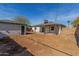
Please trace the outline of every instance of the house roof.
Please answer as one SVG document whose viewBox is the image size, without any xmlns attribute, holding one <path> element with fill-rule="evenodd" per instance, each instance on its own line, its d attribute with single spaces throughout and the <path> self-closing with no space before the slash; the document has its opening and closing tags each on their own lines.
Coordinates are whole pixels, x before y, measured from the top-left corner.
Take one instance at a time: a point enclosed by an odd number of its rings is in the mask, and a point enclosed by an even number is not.
<svg viewBox="0 0 79 59">
<path fill-rule="evenodd" d="M 14 21 L 6 20 L 0 20 L 0 23 L 12 24 L 21 25 L 26 25 L 28 24 L 19 23 Z"/>
<path fill-rule="evenodd" d="M 33 26 L 35 27 L 39 26 L 38 27 L 46 25 L 56 25 L 64 27 L 67 27 L 65 25 L 56 23 L 54 22 L 49 22 L 47 23 L 43 23 L 36 25 Z"/>
</svg>

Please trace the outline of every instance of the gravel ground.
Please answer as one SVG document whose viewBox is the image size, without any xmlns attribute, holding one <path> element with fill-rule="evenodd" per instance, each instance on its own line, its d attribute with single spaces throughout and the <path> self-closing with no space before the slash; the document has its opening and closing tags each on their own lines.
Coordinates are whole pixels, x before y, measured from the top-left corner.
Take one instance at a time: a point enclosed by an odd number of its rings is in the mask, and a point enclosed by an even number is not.
<svg viewBox="0 0 79 59">
<path fill-rule="evenodd" d="M 60 35 L 48 34 L 38 34 L 40 33 L 36 34 L 37 33 L 22 36 L 12 36 L 10 37 L 14 40 L 20 45 L 24 47 L 28 48 L 29 51 L 34 55 L 40 56 L 38 55 L 45 56 L 43 55 L 47 56 L 45 55 L 49 56 L 52 55 L 53 57 L 54 55 L 57 56 L 63 55 L 61 56 L 66 55 L 71 55 L 78 56 L 79 54 L 79 49 L 76 44 L 76 41 L 74 35 L 75 29 L 69 28 L 71 29 L 67 28 L 65 29 L 63 29 L 62 33 Z"/>
</svg>

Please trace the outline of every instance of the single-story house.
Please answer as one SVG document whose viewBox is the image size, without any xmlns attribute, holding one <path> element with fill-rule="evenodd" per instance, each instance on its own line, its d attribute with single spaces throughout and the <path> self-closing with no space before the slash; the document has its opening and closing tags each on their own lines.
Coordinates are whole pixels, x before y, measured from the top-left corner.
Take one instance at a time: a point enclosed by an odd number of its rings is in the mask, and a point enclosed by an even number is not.
<svg viewBox="0 0 79 59">
<path fill-rule="evenodd" d="M 62 27 L 66 27 L 64 25 L 55 23 L 53 22 L 45 21 L 47 22 L 45 22 L 41 24 L 32 26 L 32 28 L 33 32 L 37 32 L 46 33 L 51 33 L 60 34 L 62 30 Z"/>
<path fill-rule="evenodd" d="M 15 23 L 17 22 L 11 21 L 4 21 L 0 20 L 0 38 L 2 38 L 9 35 L 22 35 L 26 34 L 26 28 L 27 24 Z"/>
</svg>

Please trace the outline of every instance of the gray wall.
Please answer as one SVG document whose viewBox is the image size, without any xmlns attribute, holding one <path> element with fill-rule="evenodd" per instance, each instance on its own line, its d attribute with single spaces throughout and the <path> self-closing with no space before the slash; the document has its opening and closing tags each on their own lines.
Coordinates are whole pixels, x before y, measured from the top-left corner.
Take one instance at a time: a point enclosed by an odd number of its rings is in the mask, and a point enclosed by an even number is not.
<svg viewBox="0 0 79 59">
<path fill-rule="evenodd" d="M 7 35 L 17 35 L 21 34 L 21 25 L 11 24 L 0 23 L 0 38 Z"/>
</svg>

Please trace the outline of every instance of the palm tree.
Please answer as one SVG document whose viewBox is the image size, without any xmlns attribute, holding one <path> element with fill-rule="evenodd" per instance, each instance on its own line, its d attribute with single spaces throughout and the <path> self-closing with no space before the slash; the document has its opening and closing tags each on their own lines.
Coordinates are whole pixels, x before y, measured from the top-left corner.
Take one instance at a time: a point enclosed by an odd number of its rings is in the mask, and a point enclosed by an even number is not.
<svg viewBox="0 0 79 59">
<path fill-rule="evenodd" d="M 67 22 L 68 24 L 68 28 L 70 24 L 70 20 L 68 20 Z"/>
</svg>

